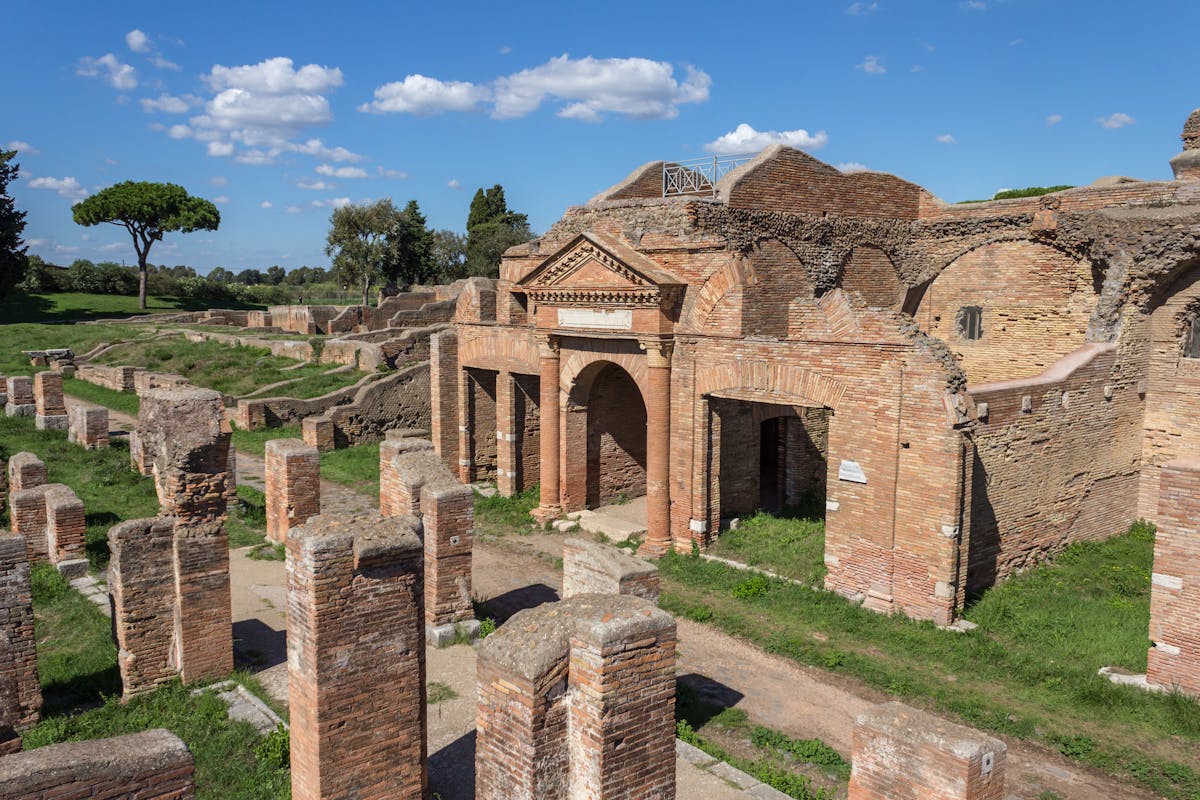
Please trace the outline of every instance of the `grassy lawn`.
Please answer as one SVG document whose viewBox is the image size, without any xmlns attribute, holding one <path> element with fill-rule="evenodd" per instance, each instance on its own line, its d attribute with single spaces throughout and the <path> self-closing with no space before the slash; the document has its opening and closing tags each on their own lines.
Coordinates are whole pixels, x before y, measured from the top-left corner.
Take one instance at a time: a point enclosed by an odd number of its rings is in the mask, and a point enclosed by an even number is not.
<svg viewBox="0 0 1200 800">
<path fill-rule="evenodd" d="M 84 353 L 101 343 L 109 343 L 145 337 L 153 333 L 153 329 L 144 325 L 110 324 L 71 325 L 67 324 L 35 324 L 29 323 L 11 324 L 0 310 L 0 375 L 31 375 L 35 370 L 21 351 L 40 349 L 71 348 L 78 354 Z"/>
<path fill-rule="evenodd" d="M 354 491 L 373 497 L 377 502 L 379 493 L 379 443 L 375 442 L 326 452 L 320 454 L 321 474 L 323 478 L 346 486 Z"/>
<path fill-rule="evenodd" d="M 131 469 L 127 442 L 117 439 L 110 448 L 90 451 L 67 442 L 64 431 L 36 431 L 32 418 L 0 417 L 0 459 L 6 460 L 17 452 L 28 451 L 37 455 L 47 465 L 49 482 L 66 484 L 74 490 L 85 505 L 87 528 L 87 555 L 94 566 L 103 567 L 108 562 L 107 530 L 120 521 L 155 516 L 160 510 L 152 479 L 138 475 Z"/>
<path fill-rule="evenodd" d="M 722 532 L 716 543 L 709 551 L 713 555 L 764 568 L 777 574 L 815 586 L 822 585 L 826 571 L 824 563 L 824 498 L 813 498 L 798 508 L 779 515 L 759 513 L 741 520 L 737 529 Z"/>
<path fill-rule="evenodd" d="M 539 505 L 539 487 L 535 485 L 511 497 L 504 497 L 498 494 L 488 497 L 476 495 L 475 506 L 475 515 L 476 535 L 481 537 L 492 536 L 500 536 L 510 533 L 530 533 L 535 523 L 529 515 L 531 510 Z"/>
<path fill-rule="evenodd" d="M 973 726 L 1045 744 L 1083 762 L 1139 782 L 1168 798 L 1200 798 L 1200 705 L 1179 695 L 1157 695 L 1114 685 L 1095 673 L 1101 666 L 1114 665 L 1136 672 L 1145 669 L 1153 528 L 1137 524 L 1130 532 L 1102 543 L 1073 544 L 1052 563 L 1037 567 L 992 589 L 965 614 L 980 627 L 967 635 L 943 632 L 930 623 L 877 615 L 833 594 L 754 576 L 719 563 L 673 554 L 659 561 L 664 582 L 663 607 L 677 614 L 708 623 L 799 662 L 854 676 L 907 702 L 956 715 Z M 762 565 L 783 573 L 786 563 Z"/>
<path fill-rule="evenodd" d="M 121 345 L 105 353 L 95 361 L 101 364 L 139 366 L 150 370 L 182 374 L 194 384 L 237 396 L 248 394 L 263 386 L 283 380 L 304 379 L 299 383 L 281 387 L 281 394 L 292 396 L 314 396 L 357 382 L 366 374 L 355 370 L 326 376 L 329 366 L 309 364 L 297 367 L 298 361 L 280 356 L 273 356 L 264 348 L 245 347 L 214 342 L 190 342 L 180 337 Z"/>
<path fill-rule="evenodd" d="M 193 697 L 188 688 L 175 682 L 123 704 L 120 699 L 120 682 L 109 622 L 92 603 L 70 588 L 54 569 L 44 566 L 35 568 L 33 578 L 39 673 L 46 702 L 42 722 L 22 735 L 25 750 L 62 742 L 109 737 L 162 727 L 172 731 L 186 743 L 195 758 L 197 797 L 206 800 L 272 800 L 290 797 L 290 778 L 287 769 L 255 755 L 261 737 L 248 723 L 229 721 L 225 704 L 210 693 Z M 95 706 L 75 715 L 69 712 L 84 705 Z"/>
<path fill-rule="evenodd" d="M 74 378 L 68 378 L 63 381 L 65 394 L 103 406 L 136 417 L 138 413 L 140 404 L 138 396 L 132 392 L 120 392 L 82 380 Z"/>
<path fill-rule="evenodd" d="M 151 296 L 147 297 L 147 310 L 138 309 L 137 296 L 126 296 L 78 293 L 24 294 L 16 293 L 0 301 L 0 320 L 7 322 L 68 322 L 148 314 L 206 310 L 211 307 L 251 309 L 264 309 L 266 306 L 226 301 L 215 304 L 209 301 L 186 298 Z"/>
<path fill-rule="evenodd" d="M 254 454 L 262 457 L 265 453 L 265 445 L 268 440 L 284 438 L 302 439 L 302 430 L 300 425 L 291 425 L 272 428 L 264 428 L 251 431 L 243 430 L 233 425 L 232 437 L 235 450 Z"/>
</svg>

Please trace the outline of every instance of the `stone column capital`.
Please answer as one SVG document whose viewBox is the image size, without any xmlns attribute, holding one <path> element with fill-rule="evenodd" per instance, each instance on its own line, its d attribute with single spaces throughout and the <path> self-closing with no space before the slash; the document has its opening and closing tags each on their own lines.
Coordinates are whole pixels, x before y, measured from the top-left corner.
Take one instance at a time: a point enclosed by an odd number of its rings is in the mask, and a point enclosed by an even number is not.
<svg viewBox="0 0 1200 800">
<path fill-rule="evenodd" d="M 551 334 L 535 334 L 534 338 L 538 346 L 540 358 L 557 358 L 559 353 L 560 343 L 558 336 Z"/>
<path fill-rule="evenodd" d="M 669 368 L 671 364 L 671 358 L 674 346 L 674 340 L 655 337 L 639 338 L 639 346 L 647 355 L 647 365 L 652 368 Z"/>
</svg>

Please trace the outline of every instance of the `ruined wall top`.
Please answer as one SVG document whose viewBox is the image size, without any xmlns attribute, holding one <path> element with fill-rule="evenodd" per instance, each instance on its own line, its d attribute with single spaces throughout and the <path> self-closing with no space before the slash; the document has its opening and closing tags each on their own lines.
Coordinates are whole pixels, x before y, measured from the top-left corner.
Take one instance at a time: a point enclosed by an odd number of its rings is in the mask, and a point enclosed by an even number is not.
<svg viewBox="0 0 1200 800">
<path fill-rule="evenodd" d="M 1200 109 L 1196 109 L 1191 114 L 1186 121 L 1181 136 L 1185 150 L 1195 150 L 1200 149 Z"/>
<path fill-rule="evenodd" d="M 415 531 L 417 523 L 412 517 L 404 516 L 385 517 L 369 514 L 323 514 L 312 517 L 303 525 L 289 531 L 289 540 L 297 543 L 303 552 L 341 552 L 352 551 L 356 568 L 376 564 L 380 565 L 401 562 L 421 556 L 424 547 Z"/>
<path fill-rule="evenodd" d="M 153 730 L 111 738 L 64 743 L 10 755 L 0 759 L 0 796 L 9 797 L 31 796 L 38 791 L 83 782 L 93 785 L 112 783 L 117 785 L 192 767 L 192 756 L 186 745 L 175 735 L 164 729 Z"/>
</svg>

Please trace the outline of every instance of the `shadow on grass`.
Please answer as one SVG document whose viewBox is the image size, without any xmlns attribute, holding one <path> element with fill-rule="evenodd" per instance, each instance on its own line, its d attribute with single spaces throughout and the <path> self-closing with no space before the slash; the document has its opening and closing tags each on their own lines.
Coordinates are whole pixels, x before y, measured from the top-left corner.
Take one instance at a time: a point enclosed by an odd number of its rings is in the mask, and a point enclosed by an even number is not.
<svg viewBox="0 0 1200 800">
<path fill-rule="evenodd" d="M 138 309 L 136 297 L 66 293 L 46 294 L 14 294 L 0 302 L 0 320 L 6 323 L 43 323 L 50 324 L 118 318 L 144 314 L 199 311 L 215 307 L 233 309 L 260 309 L 266 306 L 235 301 L 215 301 L 192 298 L 150 296 L 145 310 Z"/>
<path fill-rule="evenodd" d="M 43 701 L 43 717 L 49 717 L 73 714 L 85 709 L 102 705 L 106 696 L 119 695 L 123 689 L 118 666 L 114 664 L 97 672 L 73 676 L 69 681 L 48 683 L 42 687 Z"/>
<path fill-rule="evenodd" d="M 699 729 L 726 709 L 733 707 L 744 698 L 743 694 L 732 688 L 708 677 L 694 673 L 688 673 L 677 678 L 676 713 L 677 720 L 685 720 L 695 729 Z"/>
</svg>

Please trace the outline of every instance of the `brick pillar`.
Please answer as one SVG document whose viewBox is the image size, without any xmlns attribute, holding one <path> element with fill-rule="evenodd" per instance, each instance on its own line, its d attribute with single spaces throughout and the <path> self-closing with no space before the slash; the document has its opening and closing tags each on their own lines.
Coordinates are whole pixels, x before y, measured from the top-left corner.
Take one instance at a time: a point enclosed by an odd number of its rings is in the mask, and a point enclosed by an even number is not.
<svg viewBox="0 0 1200 800">
<path fill-rule="evenodd" d="M 32 379 L 26 376 L 10 376 L 7 380 L 7 398 L 5 408 L 6 415 L 10 417 L 23 416 L 34 416 L 36 412 L 36 405 L 34 396 Z"/>
<path fill-rule="evenodd" d="M 476 754 L 476 800 L 565 800 L 569 798 L 663 800 L 675 799 L 675 654 L 676 628 L 674 618 L 639 597 L 590 594 L 522 611 L 480 645 L 477 666 L 478 694 Z"/>
<path fill-rule="evenodd" d="M 7 377 L 0 373 L 0 405 L 6 405 L 8 401 L 8 381 Z"/>
<path fill-rule="evenodd" d="M 427 795 L 425 653 L 423 631 L 422 544 L 406 518 L 365 515 L 323 515 L 292 531 L 287 543 L 289 694 L 290 698 L 292 797 L 296 800 L 420 800 Z"/>
<path fill-rule="evenodd" d="M 497 490 L 500 495 L 509 497 L 520 491 L 517 481 L 518 476 L 517 427 L 515 394 L 517 390 L 510 372 L 502 370 L 497 373 L 496 386 L 496 404 Z"/>
<path fill-rule="evenodd" d="M 646 447 L 647 481 L 647 538 L 638 551 L 641 556 L 660 557 L 671 548 L 669 476 L 670 444 L 670 429 L 671 343 L 656 339 L 643 342 L 647 357 L 646 395 L 645 400 L 647 415 Z"/>
<path fill-rule="evenodd" d="M 535 518 L 543 522 L 557 518 L 561 513 L 560 484 L 560 365 L 559 344 L 556 337 L 546 336 L 539 339 L 540 355 L 540 504 L 532 513 Z"/>
<path fill-rule="evenodd" d="M 414 515 L 418 513 L 419 496 L 413 496 L 411 489 L 402 479 L 400 472 L 394 460 L 400 453 L 435 450 L 432 442 L 420 437 L 426 432 L 413 429 L 399 429 L 386 432 L 384 441 L 380 445 L 379 485 L 380 493 L 380 514 L 384 516 Z"/>
<path fill-rule="evenodd" d="M 320 466 L 318 449 L 298 439 L 275 439 L 267 441 L 265 449 L 265 481 L 266 537 L 274 542 L 284 542 L 290 529 L 303 524 L 311 517 L 320 513 Z"/>
<path fill-rule="evenodd" d="M 563 586 L 562 595 L 564 599 L 581 594 L 597 593 L 602 594 L 627 594 L 637 596 L 656 604 L 660 593 L 660 582 L 658 570 L 656 566 L 615 546 L 577 538 L 567 538 L 563 544 Z"/>
<path fill-rule="evenodd" d="M 1155 541 L 1151 594 L 1150 636 L 1153 644 L 1148 653 L 1147 678 L 1149 683 L 1167 688 L 1176 688 L 1193 695 L 1200 695 L 1200 458 L 1174 460 L 1161 468 L 1159 482 L 1158 529 Z"/>
<path fill-rule="evenodd" d="M 69 571 L 74 578 L 87 573 L 86 551 L 86 521 L 84 505 L 71 488 L 61 484 L 50 484 L 45 487 L 46 545 L 49 561 L 59 567 L 61 571 Z"/>
<path fill-rule="evenodd" d="M 459 484 L 447 473 L 443 480 L 427 482 L 421 489 L 420 505 L 424 542 L 425 592 L 425 618 L 427 637 L 436 644 L 448 643 L 454 639 L 454 626 L 475 620 L 471 594 L 472 580 L 473 513 L 474 493 L 470 487 Z"/>
<path fill-rule="evenodd" d="M 849 785 L 849 800 L 1001 800 L 1004 796 L 1004 775 L 1006 744 L 965 726 L 953 724 L 933 715 L 893 702 L 877 706 L 857 718 L 853 735 L 852 773 Z"/>
<path fill-rule="evenodd" d="M 113 606 L 113 624 L 118 650 L 118 664 L 122 680 L 123 696 L 127 698 L 151 690 L 172 679 L 176 671 L 171 665 L 172 642 L 174 638 L 175 598 L 173 559 L 174 521 L 168 517 L 125 521 L 109 529 L 108 540 L 111 557 L 108 574 Z"/>
<path fill-rule="evenodd" d="M 474 446 L 472 428 L 472 420 L 474 400 L 474 386 L 467 369 L 458 369 L 455 374 L 456 378 L 456 395 L 459 399 L 457 410 L 457 440 L 456 449 L 459 455 L 457 465 L 452 469 L 463 483 L 470 483 L 474 476 Z"/>
<path fill-rule="evenodd" d="M 46 499 L 45 494 L 49 484 L 45 484 L 29 489 L 16 490 L 10 494 L 10 523 L 12 533 L 21 537 L 27 547 L 27 559 L 31 562 L 43 562 L 48 561 Z"/>
<path fill-rule="evenodd" d="M 37 670 L 37 659 L 27 546 L 22 536 L 0 535 L 0 755 L 21 749 L 17 732 L 34 725 L 40 718 L 42 699 Z"/>
<path fill-rule="evenodd" d="M 9 460 L 7 467 L 9 490 L 13 492 L 36 487 L 46 483 L 48 479 L 46 466 L 35 454 L 28 452 L 20 452 L 13 455 Z"/>
<path fill-rule="evenodd" d="M 61 373 L 49 371 L 35 373 L 33 383 L 36 415 L 35 420 L 36 428 L 40 430 L 69 430 L 68 416 L 63 396 L 63 378 Z"/>
<path fill-rule="evenodd" d="M 81 404 L 76 404 L 68 412 L 68 440 L 87 449 L 96 449 L 109 447 L 109 417 L 107 408 L 96 406 L 85 406 Z"/>
<path fill-rule="evenodd" d="M 322 452 L 330 451 L 335 449 L 335 432 L 333 419 L 325 416 L 313 416 L 302 419 L 302 437 L 304 442 Z"/>
<path fill-rule="evenodd" d="M 458 416 L 461 399 L 458 390 L 458 336 L 452 331 L 446 330 L 430 337 L 431 437 L 435 448 L 449 469 L 457 473 L 459 454 Z"/>
</svg>

